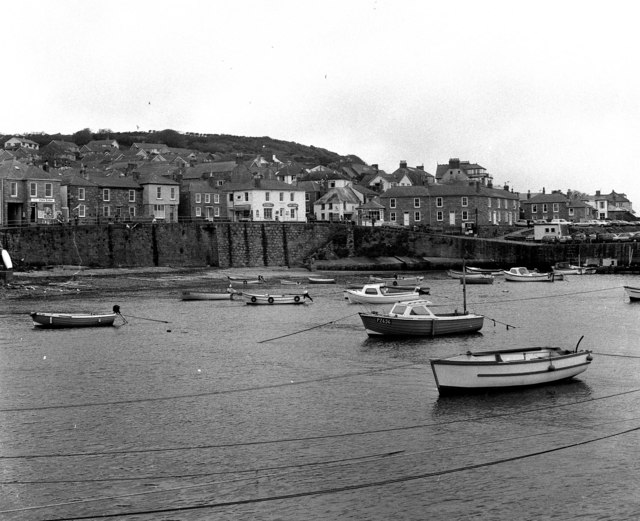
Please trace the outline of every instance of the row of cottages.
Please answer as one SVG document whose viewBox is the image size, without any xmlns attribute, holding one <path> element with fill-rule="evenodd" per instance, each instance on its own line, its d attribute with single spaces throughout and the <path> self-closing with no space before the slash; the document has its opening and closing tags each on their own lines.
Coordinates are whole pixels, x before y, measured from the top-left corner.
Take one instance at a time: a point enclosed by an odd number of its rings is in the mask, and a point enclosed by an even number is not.
<svg viewBox="0 0 640 521">
<path fill-rule="evenodd" d="M 374 225 L 376 221 L 403 226 L 424 226 L 466 230 L 469 226 L 498 225 L 512 225 L 519 217 L 519 196 L 506 187 L 502 189 L 484 186 L 480 182 L 474 181 L 422 186 L 395 186 L 380 195 L 378 208 L 373 205 L 362 209 L 363 214 L 361 221 L 366 224 L 368 220 Z"/>
<path fill-rule="evenodd" d="M 544 188 L 542 192 L 533 196 L 529 193 L 520 201 L 521 209 L 521 218 L 530 221 L 549 221 L 553 219 L 561 219 L 573 222 L 578 222 L 595 218 L 595 209 L 578 197 L 572 197 L 570 192 L 567 196 L 559 190 L 555 190 L 548 194 Z"/>
<path fill-rule="evenodd" d="M 600 190 L 593 195 L 578 195 L 571 191 L 565 194 L 557 189 L 547 194 L 544 188 L 541 193 L 532 195 L 528 193 L 525 199 L 521 199 L 522 218 L 529 220 L 539 220 L 564 219 L 571 222 L 579 222 L 594 219 L 617 219 L 622 220 L 633 219 L 635 213 L 630 202 L 625 194 L 620 194 L 613 191 L 608 194 L 601 194 Z"/>
</svg>

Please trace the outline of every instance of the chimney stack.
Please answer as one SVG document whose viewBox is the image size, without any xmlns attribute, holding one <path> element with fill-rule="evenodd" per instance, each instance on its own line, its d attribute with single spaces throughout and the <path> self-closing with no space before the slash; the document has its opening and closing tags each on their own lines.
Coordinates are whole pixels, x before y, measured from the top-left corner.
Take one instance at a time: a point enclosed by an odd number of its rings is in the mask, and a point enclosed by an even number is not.
<svg viewBox="0 0 640 521">
<path fill-rule="evenodd" d="M 400 168 L 407 168 L 407 163 L 404 159 L 403 161 L 400 161 Z"/>
</svg>

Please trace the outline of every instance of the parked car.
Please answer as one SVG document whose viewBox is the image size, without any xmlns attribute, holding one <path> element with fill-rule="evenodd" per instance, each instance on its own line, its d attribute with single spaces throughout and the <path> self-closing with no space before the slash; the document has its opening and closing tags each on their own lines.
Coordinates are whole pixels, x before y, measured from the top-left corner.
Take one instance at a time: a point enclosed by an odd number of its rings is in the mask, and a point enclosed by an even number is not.
<svg viewBox="0 0 640 521">
<path fill-rule="evenodd" d="M 596 233 L 596 240 L 599 242 L 612 242 L 615 234 L 606 232 Z"/>
<path fill-rule="evenodd" d="M 542 235 L 541 242 L 544 243 L 556 243 L 560 240 L 559 239 L 557 236 L 553 235 L 544 235 L 543 237 Z"/>
<path fill-rule="evenodd" d="M 631 242 L 632 240 L 633 234 L 632 234 L 628 232 L 620 232 L 622 233 L 614 234 L 612 240 L 616 242 Z"/>
<path fill-rule="evenodd" d="M 529 221 L 522 219 L 515 221 L 514 225 L 517 227 L 525 227 L 529 226 Z"/>
<path fill-rule="evenodd" d="M 558 237 L 558 242 L 561 243 L 569 243 L 573 242 L 573 237 L 569 235 L 565 236 L 562 236 Z"/>
<path fill-rule="evenodd" d="M 587 240 L 587 236 L 585 233 L 579 232 L 580 233 L 575 233 L 573 236 L 573 241 L 576 242 L 584 242 Z"/>
</svg>

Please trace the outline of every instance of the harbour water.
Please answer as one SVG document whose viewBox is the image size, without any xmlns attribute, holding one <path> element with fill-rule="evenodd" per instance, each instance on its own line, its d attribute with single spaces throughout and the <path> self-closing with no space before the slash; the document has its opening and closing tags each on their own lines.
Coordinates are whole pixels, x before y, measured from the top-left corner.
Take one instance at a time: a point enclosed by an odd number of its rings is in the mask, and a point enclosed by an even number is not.
<svg viewBox="0 0 640 521">
<path fill-rule="evenodd" d="M 368 339 L 357 313 L 362 310 L 389 308 L 347 304 L 341 290 L 358 276 L 341 274 L 336 285 L 307 286 L 314 302 L 303 306 L 246 306 L 241 300 L 182 302 L 177 287 L 165 283 L 163 291 L 121 293 L 115 300 L 94 293 L 72 299 L 4 300 L 0 325 L 0 520 L 98 519 L 155 520 L 376 520 L 475 519 L 504 521 L 518 519 L 599 520 L 640 519 L 640 484 L 637 457 L 640 440 L 640 305 L 628 301 L 622 285 L 640 285 L 636 275 L 569 276 L 565 282 L 516 284 L 497 279 L 495 284 L 466 286 L 467 309 L 487 316 L 480 334 L 399 340 Z M 512 392 L 450 397 L 439 397 L 428 360 L 474 350 L 546 345 L 573 348 L 583 335 L 580 347 L 594 351 L 590 368 L 571 382 Z M 54 330 L 33 329 L 29 311 L 108 311 L 117 303 L 128 323 L 120 327 Z M 463 309 L 462 286 L 441 272 L 425 274 L 435 309 Z"/>
</svg>

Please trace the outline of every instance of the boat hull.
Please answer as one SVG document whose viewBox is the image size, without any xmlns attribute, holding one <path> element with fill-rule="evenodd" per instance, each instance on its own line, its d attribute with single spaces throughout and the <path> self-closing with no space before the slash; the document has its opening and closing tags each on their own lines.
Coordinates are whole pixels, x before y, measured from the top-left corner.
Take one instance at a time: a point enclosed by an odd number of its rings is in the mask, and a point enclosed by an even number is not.
<svg viewBox="0 0 640 521">
<path fill-rule="evenodd" d="M 635 301 L 639 301 L 640 299 L 640 287 L 623 286 L 630 300 Z"/>
<path fill-rule="evenodd" d="M 108 314 L 81 314 L 59 313 L 42 313 L 32 312 L 31 316 L 34 326 L 42 328 L 59 328 L 82 327 L 104 327 L 113 326 L 116 317 L 116 313 Z"/>
<path fill-rule="evenodd" d="M 226 293 L 216 293 L 198 292 L 184 291 L 181 296 L 182 300 L 189 301 L 217 300 L 231 300 L 233 297 L 233 293 L 228 292 Z"/>
<path fill-rule="evenodd" d="M 243 297 L 247 305 L 298 305 L 305 304 L 305 295 L 287 295 L 253 294 L 244 292 Z"/>
<path fill-rule="evenodd" d="M 506 281 L 515 282 L 553 282 L 553 278 L 552 274 L 539 274 L 519 275 L 511 273 L 505 271 L 504 276 Z"/>
<path fill-rule="evenodd" d="M 431 367 L 440 393 L 442 394 L 528 387 L 547 384 L 569 379 L 585 371 L 591 363 L 590 351 L 571 352 L 558 350 L 556 351 L 564 354 L 546 354 L 537 347 L 528 350 L 493 352 L 478 354 L 469 353 L 447 359 L 431 360 Z"/>
<path fill-rule="evenodd" d="M 433 336 L 457 334 L 471 333 L 479 331 L 483 327 L 484 317 L 479 315 L 437 315 L 436 319 L 432 317 L 416 319 L 360 312 L 359 314 L 368 336 Z"/>
<path fill-rule="evenodd" d="M 399 292 L 394 292 L 384 295 L 369 295 L 363 294 L 355 290 L 346 290 L 344 293 L 346 298 L 350 303 L 379 304 L 386 304 L 412 300 L 420 297 L 418 292 L 405 293 Z"/>
</svg>

